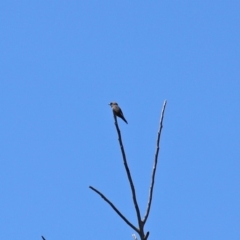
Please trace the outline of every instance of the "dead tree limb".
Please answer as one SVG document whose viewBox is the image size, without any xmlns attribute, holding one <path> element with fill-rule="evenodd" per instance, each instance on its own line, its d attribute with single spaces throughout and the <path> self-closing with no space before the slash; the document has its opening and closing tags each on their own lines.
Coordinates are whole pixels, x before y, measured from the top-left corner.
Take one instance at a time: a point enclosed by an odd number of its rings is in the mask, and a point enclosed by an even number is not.
<svg viewBox="0 0 240 240">
<path fill-rule="evenodd" d="M 127 224 L 137 232 L 139 232 L 139 230 L 128 220 L 127 219 L 114 205 L 111 201 L 106 198 L 102 193 L 93 187 L 91 186 L 88 187 L 91 189 L 101 196 L 114 210 Z"/>
<path fill-rule="evenodd" d="M 144 226 L 148 218 L 150 212 L 152 200 L 155 177 L 158 159 L 160 139 L 163 126 L 163 122 L 164 114 L 167 102 L 165 99 L 161 113 L 159 128 L 157 138 L 157 146 L 155 155 L 153 168 L 150 187 L 149 191 L 149 195 L 147 207 L 145 216 L 144 217 L 142 221 L 141 216 L 137 200 L 136 193 L 134 185 L 128 165 L 124 148 L 122 141 L 121 133 L 118 124 L 116 116 L 113 114 L 115 122 L 115 126 L 118 134 L 118 139 L 123 159 L 124 166 L 126 171 L 131 190 L 132 194 L 133 201 L 136 212 L 138 223 L 138 228 L 136 227 L 129 221 L 127 219 L 114 205 L 111 201 L 106 198 L 101 192 L 91 186 L 90 187 L 90 188 L 102 197 L 113 209 L 127 224 L 139 234 L 141 240 L 147 240 L 149 236 L 150 232 L 147 232 L 145 236 L 144 231 Z M 136 237 L 135 235 L 132 236 Z"/>
<path fill-rule="evenodd" d="M 161 114 L 159 128 L 157 138 L 156 151 L 155 156 L 153 169 L 152 174 L 150 187 L 149 192 L 149 196 L 146 213 L 144 217 L 143 222 L 145 224 L 149 215 L 150 210 L 152 201 L 153 191 L 155 179 L 155 175 L 157 166 L 158 159 L 158 155 L 160 147 L 159 146 L 161 134 L 163 126 L 163 122 L 164 114 L 167 102 L 165 99 L 163 106 Z"/>
<path fill-rule="evenodd" d="M 121 133 L 118 124 L 116 116 L 114 115 L 116 129 L 118 134 L 118 138 L 122 155 L 125 169 L 127 174 L 128 179 L 130 184 L 132 195 L 133 200 L 137 216 L 139 228 L 139 234 L 144 235 L 143 230 L 143 225 L 141 220 L 141 216 L 139 208 L 137 201 L 136 193 L 133 181 L 131 175 L 128 165 L 125 153 L 124 147 L 122 142 Z"/>
</svg>

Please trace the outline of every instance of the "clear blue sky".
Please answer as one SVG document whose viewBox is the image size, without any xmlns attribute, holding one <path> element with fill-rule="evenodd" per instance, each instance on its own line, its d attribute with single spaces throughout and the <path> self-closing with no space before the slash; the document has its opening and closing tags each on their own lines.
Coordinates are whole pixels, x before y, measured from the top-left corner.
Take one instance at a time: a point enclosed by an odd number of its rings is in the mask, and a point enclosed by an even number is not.
<svg viewBox="0 0 240 240">
<path fill-rule="evenodd" d="M 137 223 L 127 180 L 123 165 L 109 102 L 114 101 L 119 103 L 129 124 L 119 121 L 128 160 L 136 186 L 141 212 L 145 213 L 156 142 L 157 131 L 163 100 L 168 100 L 161 143 L 161 148 L 152 207 L 146 229 L 150 231 L 149 240 L 215 240 L 240 240 L 240 111 L 240 1 L 234 1 L 75 1 L 10 1 L 0 2 L 0 100 L 1 104 L 0 123 L 0 239 L 11 240 L 41 240 L 41 234 L 48 240 L 111 239 L 117 240 L 132 239 L 131 234 L 135 232 L 121 220 L 100 197 L 88 188 L 90 184 L 103 192 L 133 223 Z"/>
</svg>

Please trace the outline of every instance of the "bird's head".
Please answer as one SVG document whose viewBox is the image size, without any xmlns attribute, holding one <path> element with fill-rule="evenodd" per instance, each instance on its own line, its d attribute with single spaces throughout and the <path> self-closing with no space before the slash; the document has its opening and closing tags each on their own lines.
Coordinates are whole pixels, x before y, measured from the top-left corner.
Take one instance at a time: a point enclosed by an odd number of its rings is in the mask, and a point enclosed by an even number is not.
<svg viewBox="0 0 240 240">
<path fill-rule="evenodd" d="M 115 105 L 119 105 L 115 102 L 110 102 L 109 104 L 111 107 Z"/>
</svg>

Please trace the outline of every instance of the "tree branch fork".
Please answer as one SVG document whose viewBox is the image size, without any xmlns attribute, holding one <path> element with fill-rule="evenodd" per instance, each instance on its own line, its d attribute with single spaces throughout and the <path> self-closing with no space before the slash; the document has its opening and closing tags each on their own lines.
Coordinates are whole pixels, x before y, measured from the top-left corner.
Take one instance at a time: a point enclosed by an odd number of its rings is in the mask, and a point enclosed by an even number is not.
<svg viewBox="0 0 240 240">
<path fill-rule="evenodd" d="M 137 227 L 128 220 L 117 208 L 105 195 L 95 188 L 91 186 L 89 186 L 89 188 L 102 197 L 104 201 L 108 203 L 112 208 L 120 217 L 121 219 L 135 231 L 138 233 L 141 240 L 147 240 L 149 235 L 148 231 L 145 235 L 144 231 L 144 227 L 149 215 L 151 207 L 154 187 L 156 170 L 157 168 L 158 158 L 160 147 L 159 148 L 161 134 L 162 132 L 164 115 L 167 102 L 166 100 L 165 100 L 162 108 L 159 125 L 159 129 L 157 135 L 156 150 L 154 158 L 153 171 L 152 169 L 151 181 L 149 191 L 149 195 L 147 205 L 146 212 L 143 218 L 141 218 L 141 216 L 139 206 L 137 200 L 135 188 L 131 175 L 128 165 L 124 148 L 122 141 L 121 133 L 118 124 L 115 114 L 114 117 L 114 121 L 118 136 L 118 139 L 122 155 L 124 165 L 128 180 L 130 185 L 132 196 L 133 201 L 137 217 L 138 223 L 138 227 Z"/>
</svg>

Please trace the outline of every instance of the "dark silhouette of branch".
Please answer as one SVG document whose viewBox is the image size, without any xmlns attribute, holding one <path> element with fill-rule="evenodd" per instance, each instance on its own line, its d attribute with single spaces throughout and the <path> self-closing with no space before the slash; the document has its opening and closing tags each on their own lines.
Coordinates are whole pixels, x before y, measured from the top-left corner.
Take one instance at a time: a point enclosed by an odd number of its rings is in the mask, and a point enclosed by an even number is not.
<svg viewBox="0 0 240 240">
<path fill-rule="evenodd" d="M 42 236 L 41 236 L 43 240 L 47 240 Z"/>
<path fill-rule="evenodd" d="M 142 224 L 140 212 L 139 207 L 137 201 L 135 189 L 131 175 L 126 158 L 126 157 L 122 141 L 121 134 L 118 124 L 117 119 L 115 115 L 113 115 L 114 117 L 116 129 L 118 134 L 118 138 L 122 155 L 125 168 L 130 185 L 133 199 L 134 204 L 137 215 L 138 222 L 140 234 L 143 238 L 144 235 L 143 230 L 143 224 Z"/>
<path fill-rule="evenodd" d="M 157 146 L 155 156 L 154 164 L 152 174 L 151 183 L 149 193 L 149 197 L 147 207 L 146 213 L 144 217 L 143 222 L 145 224 L 149 215 L 150 210 L 152 201 L 153 192 L 155 176 L 157 165 L 158 160 L 159 146 L 161 134 L 163 126 L 163 122 L 164 114 L 167 102 L 165 99 L 163 106 L 161 114 L 160 122 L 159 127 L 157 138 Z"/>
<path fill-rule="evenodd" d="M 127 219 L 114 205 L 111 201 L 106 198 L 102 193 L 93 187 L 91 186 L 88 187 L 91 189 L 101 196 L 114 210 L 127 224 L 137 232 L 139 233 L 139 230 L 129 221 Z"/>
<path fill-rule="evenodd" d="M 121 134 L 118 124 L 116 114 L 115 116 L 113 112 L 113 116 L 115 121 L 115 125 L 118 135 L 118 139 L 123 159 L 124 166 L 126 171 L 131 190 L 132 194 L 133 201 L 135 208 L 137 216 L 138 224 L 139 228 L 135 227 L 132 223 L 128 221 L 124 215 L 115 207 L 113 203 L 109 200 L 99 191 L 91 186 L 88 187 L 91 189 L 101 196 L 113 209 L 128 225 L 138 233 L 141 240 L 147 240 L 149 236 L 150 232 L 147 232 L 145 236 L 144 231 L 144 226 L 146 222 L 149 215 L 150 210 L 152 201 L 153 192 L 155 177 L 156 170 L 157 166 L 159 150 L 159 146 L 161 134 L 163 126 L 163 122 L 164 114 L 167 102 L 165 99 L 163 106 L 160 119 L 160 123 L 157 138 L 157 146 L 155 155 L 153 168 L 150 187 L 149 194 L 148 202 L 145 216 L 144 216 L 143 220 L 141 220 L 141 216 L 139 208 L 137 201 L 136 193 L 134 185 L 128 165 L 124 148 L 122 141 Z M 137 239 L 134 233 L 132 238 Z"/>
<path fill-rule="evenodd" d="M 147 240 L 149 235 L 149 233 L 148 231 L 144 239 L 145 240 Z"/>
</svg>

